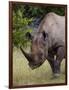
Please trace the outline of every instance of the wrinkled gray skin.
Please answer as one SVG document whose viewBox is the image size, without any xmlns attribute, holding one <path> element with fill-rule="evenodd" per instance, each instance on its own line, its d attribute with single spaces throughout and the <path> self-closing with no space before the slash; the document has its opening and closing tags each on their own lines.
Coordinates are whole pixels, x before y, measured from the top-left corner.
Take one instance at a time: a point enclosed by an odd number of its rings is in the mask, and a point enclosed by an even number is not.
<svg viewBox="0 0 69 90">
<path fill-rule="evenodd" d="M 52 13 L 48 13 L 41 22 L 38 28 L 38 32 L 33 36 L 29 33 L 27 33 L 28 36 L 31 40 L 32 45 L 31 48 L 31 52 L 28 54 L 20 47 L 21 50 L 29 62 L 29 66 L 33 69 L 34 69 L 42 65 L 46 59 L 47 59 L 51 67 L 52 71 L 55 76 L 58 76 L 60 73 L 60 66 L 62 61 L 65 56 L 65 16 L 61 16 L 57 15 L 56 14 L 51 12 Z"/>
</svg>

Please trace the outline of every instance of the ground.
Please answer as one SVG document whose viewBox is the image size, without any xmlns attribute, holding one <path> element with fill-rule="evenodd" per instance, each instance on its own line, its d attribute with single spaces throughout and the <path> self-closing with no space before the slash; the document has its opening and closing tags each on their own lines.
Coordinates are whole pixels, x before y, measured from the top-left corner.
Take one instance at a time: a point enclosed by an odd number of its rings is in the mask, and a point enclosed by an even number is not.
<svg viewBox="0 0 69 90">
<path fill-rule="evenodd" d="M 17 86 L 21 85 L 19 86 L 24 85 L 32 85 L 36 84 L 34 85 L 39 84 L 51 84 L 56 83 L 54 84 L 59 83 L 64 83 L 65 81 L 65 60 L 62 61 L 61 68 L 61 74 L 59 78 L 52 79 L 52 71 L 48 62 L 46 61 L 48 60 L 45 61 L 43 65 L 38 68 L 34 70 L 30 70 L 32 69 L 28 66 L 28 62 L 20 50 L 15 48 L 14 50 L 13 48 L 13 86 Z"/>
</svg>

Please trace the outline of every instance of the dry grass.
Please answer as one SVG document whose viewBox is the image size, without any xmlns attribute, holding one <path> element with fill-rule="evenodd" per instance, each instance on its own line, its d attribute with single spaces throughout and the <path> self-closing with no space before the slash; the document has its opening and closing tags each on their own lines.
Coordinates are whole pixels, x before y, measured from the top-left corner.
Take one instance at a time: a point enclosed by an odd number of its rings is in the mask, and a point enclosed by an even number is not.
<svg viewBox="0 0 69 90">
<path fill-rule="evenodd" d="M 44 84 L 59 83 L 64 83 L 65 81 L 65 60 L 63 60 L 61 67 L 61 74 L 59 78 L 51 79 L 52 77 L 52 72 L 48 62 L 47 63 L 47 59 L 45 62 L 42 66 L 34 70 L 31 70 L 29 66 L 28 67 L 28 63 L 26 59 L 23 55 L 19 49 L 15 49 L 14 51 L 13 49 L 13 85 L 16 86 L 27 85 L 40 84 Z"/>
</svg>

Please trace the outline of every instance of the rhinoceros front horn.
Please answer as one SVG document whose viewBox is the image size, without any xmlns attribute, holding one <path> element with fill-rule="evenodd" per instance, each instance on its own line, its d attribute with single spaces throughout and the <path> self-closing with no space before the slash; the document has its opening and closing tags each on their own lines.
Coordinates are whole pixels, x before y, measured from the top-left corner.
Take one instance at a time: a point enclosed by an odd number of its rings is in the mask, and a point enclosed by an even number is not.
<svg viewBox="0 0 69 90">
<path fill-rule="evenodd" d="M 31 54 L 26 53 L 22 48 L 21 46 L 20 49 L 29 62 L 33 60 L 32 59 Z"/>
</svg>

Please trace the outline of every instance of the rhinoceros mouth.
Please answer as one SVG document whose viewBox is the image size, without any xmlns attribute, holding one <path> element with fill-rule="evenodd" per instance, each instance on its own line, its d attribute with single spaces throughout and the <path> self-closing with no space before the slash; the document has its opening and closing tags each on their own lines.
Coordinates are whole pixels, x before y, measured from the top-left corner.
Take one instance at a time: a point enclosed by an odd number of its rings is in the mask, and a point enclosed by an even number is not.
<svg viewBox="0 0 69 90">
<path fill-rule="evenodd" d="M 36 64 L 36 65 L 29 63 L 29 66 L 32 70 L 37 68 L 41 66 L 41 64 Z"/>
<path fill-rule="evenodd" d="M 41 66 L 44 62 L 36 63 L 38 64 L 32 63 L 29 62 L 28 64 L 31 69 L 33 70 Z"/>
</svg>

